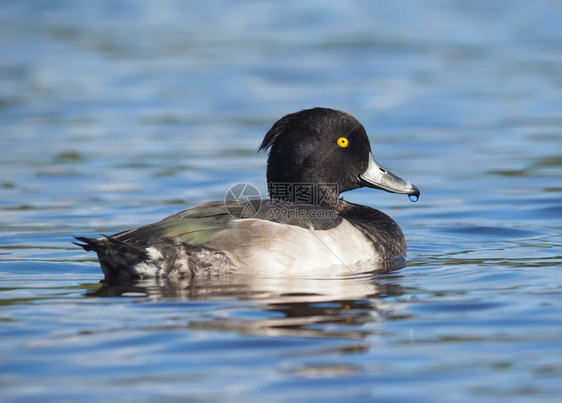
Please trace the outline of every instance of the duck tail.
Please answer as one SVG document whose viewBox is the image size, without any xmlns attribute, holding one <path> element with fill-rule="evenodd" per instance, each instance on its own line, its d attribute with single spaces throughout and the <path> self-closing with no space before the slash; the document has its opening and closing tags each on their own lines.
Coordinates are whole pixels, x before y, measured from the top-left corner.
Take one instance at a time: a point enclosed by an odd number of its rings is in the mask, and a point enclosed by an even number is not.
<svg viewBox="0 0 562 403">
<path fill-rule="evenodd" d="M 83 243 L 76 242 L 72 242 L 73 244 L 83 248 L 86 251 L 96 251 L 96 253 L 99 248 L 98 244 L 100 240 L 95 238 L 92 238 L 76 236 L 74 238 Z"/>
<path fill-rule="evenodd" d="M 127 282 L 145 278 L 164 276 L 170 278 L 185 278 L 192 277 L 196 274 L 203 275 L 213 275 L 231 272 L 236 268 L 230 259 L 224 252 L 211 248 L 199 245 L 193 245 L 183 242 L 178 238 L 156 238 L 140 245 L 120 240 L 113 236 L 103 236 L 99 238 L 75 237 L 79 242 L 72 242 L 87 251 L 93 251 L 97 253 L 100 264 L 105 275 L 105 280 L 110 283 Z"/>
<path fill-rule="evenodd" d="M 71 242 L 87 251 L 93 251 L 97 253 L 100 264 L 107 280 L 113 280 L 134 279 L 139 277 L 137 271 L 133 269 L 136 265 L 147 260 L 148 256 L 147 250 L 117 239 L 113 237 L 102 234 L 102 238 L 75 237 L 79 242 Z"/>
</svg>

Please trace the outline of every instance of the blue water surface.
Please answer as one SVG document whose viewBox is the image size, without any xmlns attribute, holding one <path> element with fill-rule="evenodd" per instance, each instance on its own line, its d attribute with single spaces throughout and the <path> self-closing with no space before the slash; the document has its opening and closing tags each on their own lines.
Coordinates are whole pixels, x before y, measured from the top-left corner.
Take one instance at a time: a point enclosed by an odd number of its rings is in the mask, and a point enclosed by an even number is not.
<svg viewBox="0 0 562 403">
<path fill-rule="evenodd" d="M 0 6 L 0 383 L 3 401 L 360 401 L 531 401 L 555 399 L 562 394 L 562 73 L 562 7 L 559 2 L 333 1 L 304 2 L 192 1 L 3 2 Z M 265 154 L 256 152 L 264 133 L 282 115 L 317 105 L 347 110 L 366 125 L 377 161 L 422 189 L 420 201 L 412 203 L 404 196 L 363 189 L 344 194 L 345 199 L 379 208 L 399 222 L 409 242 L 408 267 L 391 272 L 325 279 L 233 277 L 181 284 L 147 280 L 134 288 L 101 290 L 102 273 L 94 256 L 71 244 L 74 235 L 108 234 L 149 223 L 204 201 L 223 199 L 232 184 L 249 182 L 265 195 Z"/>
</svg>

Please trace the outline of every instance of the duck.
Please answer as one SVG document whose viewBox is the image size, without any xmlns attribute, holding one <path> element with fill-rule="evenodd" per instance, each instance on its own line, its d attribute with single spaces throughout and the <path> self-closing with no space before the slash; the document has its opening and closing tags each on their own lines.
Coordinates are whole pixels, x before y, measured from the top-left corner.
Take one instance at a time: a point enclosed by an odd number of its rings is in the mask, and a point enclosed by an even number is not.
<svg viewBox="0 0 562 403">
<path fill-rule="evenodd" d="M 341 193 L 364 187 L 408 195 L 413 202 L 420 197 L 420 189 L 381 166 L 374 158 L 367 133 L 361 122 L 346 112 L 324 107 L 316 107 L 285 115 L 274 123 L 263 139 L 257 151 L 268 151 L 266 175 L 269 198 L 262 199 L 256 189 L 247 184 L 225 200 L 203 203 L 165 218 L 158 222 L 98 238 L 75 236 L 77 246 L 96 253 L 106 282 L 122 282 L 153 278 L 184 279 L 199 276 L 219 276 L 225 274 L 262 275 L 327 275 L 374 267 L 404 267 L 407 248 L 405 237 L 399 225 L 389 216 L 375 208 L 345 201 Z"/>
</svg>

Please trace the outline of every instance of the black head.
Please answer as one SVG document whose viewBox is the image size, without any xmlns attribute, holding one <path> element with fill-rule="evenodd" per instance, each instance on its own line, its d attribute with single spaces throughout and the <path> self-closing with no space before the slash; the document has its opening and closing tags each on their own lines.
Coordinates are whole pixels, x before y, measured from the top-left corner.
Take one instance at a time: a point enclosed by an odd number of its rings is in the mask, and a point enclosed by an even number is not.
<svg viewBox="0 0 562 403">
<path fill-rule="evenodd" d="M 336 197 L 343 192 L 365 186 L 375 187 L 394 192 L 412 194 L 419 191 L 413 186 L 388 172 L 376 164 L 372 156 L 369 139 L 362 124 L 352 116 L 342 111 L 325 108 L 313 108 L 286 115 L 275 123 L 265 136 L 259 150 L 270 149 L 267 167 L 267 180 L 271 197 L 294 201 L 298 196 L 294 191 L 287 194 L 284 190 L 286 185 L 302 184 L 306 186 L 312 185 L 323 187 L 322 193 L 328 189 Z M 375 176 L 389 173 L 394 179 L 404 182 L 395 187 L 388 185 L 389 177 L 381 178 L 387 181 L 381 184 Z M 276 194 L 272 190 L 282 191 Z"/>
<path fill-rule="evenodd" d="M 337 195 L 342 192 L 362 186 L 357 179 L 359 175 L 365 171 L 368 165 L 370 149 L 368 137 L 361 123 L 349 114 L 336 110 L 324 108 L 314 108 L 287 115 L 276 122 L 266 135 L 259 149 L 264 150 L 271 147 L 267 168 L 267 180 L 271 190 L 271 184 L 297 183 L 302 184 L 325 184 L 337 187 Z"/>
</svg>

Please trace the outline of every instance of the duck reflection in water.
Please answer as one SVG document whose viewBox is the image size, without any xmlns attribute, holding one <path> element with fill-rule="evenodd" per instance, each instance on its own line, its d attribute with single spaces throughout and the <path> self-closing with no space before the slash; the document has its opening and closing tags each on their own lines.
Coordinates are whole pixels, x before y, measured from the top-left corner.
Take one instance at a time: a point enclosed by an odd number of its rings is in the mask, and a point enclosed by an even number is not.
<svg viewBox="0 0 562 403">
<path fill-rule="evenodd" d="M 372 323 L 375 317 L 397 319 L 389 304 L 384 298 L 402 295 L 403 291 L 398 282 L 401 276 L 396 272 L 383 274 L 379 271 L 346 277 L 317 279 L 312 278 L 278 277 L 262 278 L 234 275 L 183 280 L 177 281 L 164 278 L 156 278 L 133 282 L 129 284 L 106 284 L 89 295 L 101 297 L 123 296 L 151 301 L 176 301 L 177 305 L 174 309 L 174 316 L 181 315 L 181 309 L 190 309 L 189 301 L 203 301 L 220 303 L 220 311 L 208 310 L 209 320 L 202 320 L 200 315 L 194 320 L 172 324 L 180 328 L 198 328 L 237 332 L 245 334 L 274 336 L 289 335 L 312 337 L 327 337 L 363 339 L 372 333 L 372 329 L 361 328 L 366 323 Z M 169 328 L 171 324 L 164 319 L 160 325 Z M 224 301 L 233 301 L 233 305 L 223 306 Z M 318 324 L 331 324 L 334 326 L 314 326 Z"/>
</svg>

